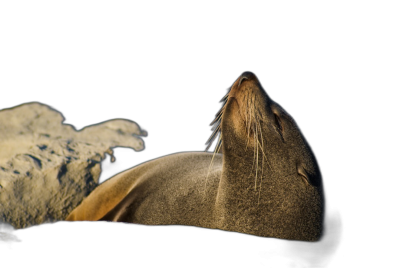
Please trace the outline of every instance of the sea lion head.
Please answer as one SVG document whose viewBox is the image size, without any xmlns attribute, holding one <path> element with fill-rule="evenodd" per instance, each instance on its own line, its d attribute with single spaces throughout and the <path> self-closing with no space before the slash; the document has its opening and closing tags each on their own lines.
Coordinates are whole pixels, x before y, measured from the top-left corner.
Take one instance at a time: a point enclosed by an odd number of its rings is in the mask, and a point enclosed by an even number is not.
<svg viewBox="0 0 400 268">
<path fill-rule="evenodd" d="M 218 195 L 220 199 L 215 203 L 220 204 L 220 215 L 226 226 L 228 218 L 237 225 L 242 225 L 243 232 L 266 236 L 313 241 L 318 240 L 322 231 L 323 209 L 323 195 L 321 174 L 315 157 L 311 149 L 294 120 L 282 107 L 271 99 L 261 85 L 257 77 L 252 72 L 244 72 L 232 85 L 228 93 L 223 99 L 224 105 L 213 122 L 215 131 L 208 141 L 208 146 L 220 134 L 215 151 L 223 153 L 223 171 Z"/>
</svg>

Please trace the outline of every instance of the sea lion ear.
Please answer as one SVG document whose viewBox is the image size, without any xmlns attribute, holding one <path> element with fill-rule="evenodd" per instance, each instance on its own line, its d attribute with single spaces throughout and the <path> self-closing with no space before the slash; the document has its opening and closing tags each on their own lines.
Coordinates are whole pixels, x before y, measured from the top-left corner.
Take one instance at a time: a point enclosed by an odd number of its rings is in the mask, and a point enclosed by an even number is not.
<svg viewBox="0 0 400 268">
<path fill-rule="evenodd" d="M 300 177 L 304 180 L 306 184 L 318 187 L 319 185 L 320 187 L 321 180 L 320 176 L 319 176 L 313 172 L 313 173 L 307 171 L 302 164 L 297 164 L 297 172 Z"/>
</svg>

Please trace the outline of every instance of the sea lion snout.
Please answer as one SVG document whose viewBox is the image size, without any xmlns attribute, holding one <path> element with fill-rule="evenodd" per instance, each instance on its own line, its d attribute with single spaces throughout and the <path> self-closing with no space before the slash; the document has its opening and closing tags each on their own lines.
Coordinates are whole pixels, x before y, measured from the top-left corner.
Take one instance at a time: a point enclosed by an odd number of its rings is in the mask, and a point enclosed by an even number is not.
<svg viewBox="0 0 400 268">
<path fill-rule="evenodd" d="M 258 95 L 260 93 L 264 95 L 265 93 L 257 77 L 254 73 L 246 71 L 247 72 L 242 73 L 236 80 L 230 89 L 229 93 L 228 91 L 228 96 L 231 97 L 235 98 L 240 102 L 245 102 L 241 105 L 248 106 L 249 104 L 248 99 L 254 94 Z"/>
<path fill-rule="evenodd" d="M 249 80 L 253 79 L 257 79 L 256 75 L 254 73 L 247 71 L 245 73 L 244 71 L 240 77 L 243 78 L 245 78 Z"/>
<path fill-rule="evenodd" d="M 251 72 L 247 72 L 249 71 L 242 73 L 242 74 L 238 79 L 239 83 L 238 84 L 238 88 L 240 88 L 240 86 L 242 82 L 242 81 L 247 80 L 251 80 L 255 78 L 256 78 L 255 74 Z"/>
<path fill-rule="evenodd" d="M 271 129 L 275 130 L 274 125 L 275 120 L 271 109 L 272 101 L 268 96 L 256 75 L 251 72 L 244 72 L 236 79 L 226 97 L 223 98 L 224 103 L 216 118 L 211 124 L 217 123 L 219 125 L 214 127 L 214 132 L 207 142 L 208 146 L 216 136 L 217 132 L 221 130 L 221 139 L 226 141 L 230 140 L 230 149 L 235 150 L 237 155 L 244 155 L 248 148 L 257 148 L 258 142 L 262 142 L 261 135 L 266 135 L 270 136 L 269 131 Z M 277 134 L 272 132 L 272 135 Z M 226 135 L 230 137 L 223 137 Z"/>
<path fill-rule="evenodd" d="M 242 73 L 237 80 L 237 88 L 239 89 L 241 87 L 242 83 L 246 81 L 248 82 L 252 82 L 258 86 L 260 86 L 260 84 L 257 77 L 254 73 L 247 71 L 243 73 Z"/>
</svg>

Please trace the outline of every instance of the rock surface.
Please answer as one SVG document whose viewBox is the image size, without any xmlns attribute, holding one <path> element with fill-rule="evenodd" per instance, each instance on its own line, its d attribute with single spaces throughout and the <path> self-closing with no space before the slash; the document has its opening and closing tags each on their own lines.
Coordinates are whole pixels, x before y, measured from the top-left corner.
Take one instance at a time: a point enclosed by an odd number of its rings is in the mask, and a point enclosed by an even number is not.
<svg viewBox="0 0 400 268">
<path fill-rule="evenodd" d="M 137 151 L 144 150 L 144 141 L 139 137 L 148 135 L 136 123 L 128 120 L 120 119 L 112 120 L 86 127 L 78 132 L 72 125 L 63 124 L 64 118 L 61 113 L 44 104 L 36 103 L 29 103 L 0 111 L 0 222 L 8 223 L 17 228 L 21 228 L 41 223 L 62 220 L 97 186 L 101 170 L 100 162 L 105 158 L 105 153 L 109 154 L 114 162 L 112 147 L 129 147 Z"/>
</svg>

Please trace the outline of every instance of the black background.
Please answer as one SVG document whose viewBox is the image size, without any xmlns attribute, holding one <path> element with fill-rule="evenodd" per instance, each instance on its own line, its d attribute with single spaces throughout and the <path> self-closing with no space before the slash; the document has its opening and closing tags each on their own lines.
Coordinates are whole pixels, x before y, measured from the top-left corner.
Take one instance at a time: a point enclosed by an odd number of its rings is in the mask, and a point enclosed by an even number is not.
<svg viewBox="0 0 400 268">
<path fill-rule="evenodd" d="M 211 134 L 211 123 L 222 106 L 220 101 L 243 71 L 254 72 L 269 95 L 293 116 L 316 153 L 323 171 L 330 200 L 341 212 L 343 220 L 343 240 L 333 265 L 337 267 L 368 267 L 373 262 L 387 257 L 376 249 L 385 246 L 385 230 L 375 230 L 384 217 L 378 201 L 385 193 L 377 193 L 376 178 L 372 171 L 376 162 L 371 154 L 374 144 L 370 129 L 379 124 L 379 114 L 375 105 L 383 91 L 388 89 L 385 77 L 392 74 L 381 70 L 386 66 L 381 61 L 387 57 L 380 40 L 383 35 L 372 26 L 356 20 L 339 23 L 340 19 L 308 22 L 301 19 L 260 22 L 257 29 L 250 26 L 234 27 L 198 24 L 186 25 L 185 20 L 166 22 L 160 19 L 154 26 L 148 21 L 114 15 L 110 18 L 104 14 L 93 20 L 66 16 L 62 19 L 37 17 L 22 22 L 17 19 L 10 22 L 3 37 L 2 66 L 0 109 L 10 108 L 27 102 L 38 102 L 48 105 L 63 114 L 66 122 L 79 130 L 86 126 L 118 118 L 132 120 L 149 133 L 145 140 L 145 150 L 138 153 L 116 151 L 116 162 L 110 174 L 163 155 L 185 151 L 205 151 L 207 141 Z"/>
</svg>

